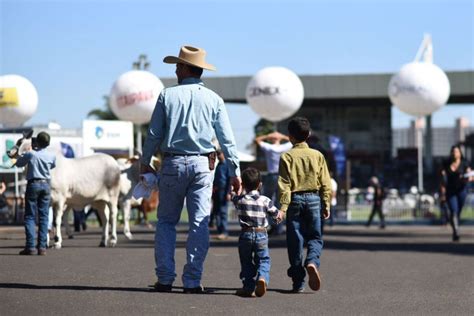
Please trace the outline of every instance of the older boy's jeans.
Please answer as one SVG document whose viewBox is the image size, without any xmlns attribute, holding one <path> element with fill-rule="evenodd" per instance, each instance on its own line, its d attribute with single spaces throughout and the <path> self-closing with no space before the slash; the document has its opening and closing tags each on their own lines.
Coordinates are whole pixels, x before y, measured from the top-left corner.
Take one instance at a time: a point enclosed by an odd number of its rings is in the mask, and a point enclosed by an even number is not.
<svg viewBox="0 0 474 316">
<path fill-rule="evenodd" d="M 36 245 L 35 239 L 36 227 L 36 214 L 38 214 L 39 223 L 38 228 L 38 249 L 45 249 L 47 246 L 47 242 L 48 224 L 50 200 L 50 186 L 48 182 L 32 182 L 27 185 L 25 197 L 25 208 L 24 221 L 26 237 L 26 249 L 35 249 Z"/>
<path fill-rule="evenodd" d="M 239 253 L 241 268 L 240 279 L 243 281 L 243 289 L 254 292 L 257 279 L 264 278 L 268 286 L 270 276 L 271 260 L 269 255 L 268 242 L 268 236 L 266 232 L 241 232 L 239 239 Z"/>
<path fill-rule="evenodd" d="M 200 286 L 204 263 L 209 247 L 209 233 L 208 226 L 211 204 L 212 187 L 214 172 L 210 171 L 207 156 L 173 156 L 175 157 L 165 157 L 162 164 L 161 175 L 159 186 L 161 200 L 157 212 L 158 219 L 155 236 L 155 251 L 156 275 L 161 284 L 172 284 L 176 278 L 174 257 L 176 242 L 176 226 L 179 221 L 185 198 L 186 200 L 189 222 L 189 232 L 186 246 L 187 256 L 187 263 L 184 267 L 182 279 L 184 287 L 191 288 Z"/>
<path fill-rule="evenodd" d="M 319 267 L 320 265 L 320 258 L 323 246 L 321 230 L 321 201 L 319 196 L 315 193 L 302 193 L 300 194 L 294 193 L 291 198 L 291 202 L 287 211 L 287 244 L 290 267 L 287 272 L 289 277 L 293 279 L 293 287 L 297 289 L 303 287 L 305 275 L 306 273 L 304 267 L 311 263 Z M 305 243 L 307 243 L 307 259 L 303 261 L 303 248 Z"/>
</svg>

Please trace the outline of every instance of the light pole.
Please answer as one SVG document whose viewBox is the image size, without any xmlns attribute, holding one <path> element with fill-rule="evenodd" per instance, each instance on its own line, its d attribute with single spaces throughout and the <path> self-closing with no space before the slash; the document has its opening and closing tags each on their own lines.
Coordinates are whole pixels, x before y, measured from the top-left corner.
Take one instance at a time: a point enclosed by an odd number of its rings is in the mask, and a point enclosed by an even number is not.
<svg viewBox="0 0 474 316">
<path fill-rule="evenodd" d="M 150 63 L 147 59 L 147 55 L 143 54 L 139 55 L 138 60 L 133 63 L 133 69 L 138 70 L 147 70 L 150 65 Z M 136 132 L 137 130 L 136 139 L 136 151 L 142 154 L 142 129 L 141 131 L 142 125 L 140 124 L 135 124 Z"/>
</svg>

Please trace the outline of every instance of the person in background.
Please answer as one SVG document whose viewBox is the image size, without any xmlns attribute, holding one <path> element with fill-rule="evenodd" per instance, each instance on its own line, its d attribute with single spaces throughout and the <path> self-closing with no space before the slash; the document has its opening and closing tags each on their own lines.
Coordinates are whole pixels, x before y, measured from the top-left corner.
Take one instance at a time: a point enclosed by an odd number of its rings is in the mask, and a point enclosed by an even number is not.
<svg viewBox="0 0 474 316">
<path fill-rule="evenodd" d="M 8 205 L 7 200 L 5 194 L 6 189 L 6 185 L 5 182 L 1 181 L 0 182 L 0 212 L 8 210 Z"/>
<path fill-rule="evenodd" d="M 187 262 L 183 270 L 182 280 L 185 294 L 199 294 L 207 293 L 201 283 L 205 260 L 209 247 L 209 230 L 208 226 L 211 207 L 212 188 L 216 156 L 213 142 L 214 134 L 229 163 L 233 191 L 240 193 L 241 182 L 240 175 L 240 167 L 236 145 L 224 102 L 216 93 L 206 87 L 201 79 L 203 69 L 215 70 L 214 66 L 205 61 L 206 51 L 200 48 L 189 46 L 182 46 L 178 57 L 168 55 L 163 61 L 170 64 L 176 64 L 176 73 L 178 85 L 163 89 L 158 98 L 150 123 L 143 150 L 143 156 L 141 160 L 141 174 L 157 173 L 150 165 L 151 157 L 157 152 L 163 156 L 159 188 L 161 199 L 158 207 L 155 237 L 155 257 L 156 267 L 155 272 L 158 279 L 154 287 L 157 292 L 171 292 L 176 275 L 175 268 L 176 231 L 185 199 L 189 220 L 189 228 L 186 246 Z"/>
<path fill-rule="evenodd" d="M 331 173 L 330 171 L 331 181 L 331 198 L 330 215 L 328 221 L 328 225 L 332 227 L 334 224 L 334 218 L 336 209 L 337 201 L 337 191 L 338 187 L 337 183 L 333 177 L 332 171 Z M 321 226 L 322 231 L 324 234 L 324 228 L 326 225 L 326 223 L 324 219 L 322 219 Z"/>
<path fill-rule="evenodd" d="M 286 152 L 292 148 L 292 145 L 287 136 L 276 131 L 268 134 L 259 136 L 255 138 L 256 144 L 261 148 L 265 155 L 266 165 L 268 174 L 265 177 L 263 183 L 263 194 L 271 199 L 277 208 L 279 207 L 278 194 L 278 175 L 279 161 L 282 153 Z M 271 222 L 271 229 L 268 234 L 281 235 L 284 231 L 284 227 L 283 223 L 278 224 Z M 282 143 L 283 140 L 286 143 Z"/>
<path fill-rule="evenodd" d="M 274 219 L 277 222 L 282 221 L 283 215 L 273 204 L 269 198 L 259 193 L 262 184 L 261 181 L 260 172 L 254 168 L 248 168 L 243 171 L 242 176 L 242 181 L 245 193 L 241 195 L 235 195 L 231 198 L 237 210 L 241 229 L 239 240 L 239 255 L 241 266 L 240 278 L 243 283 L 243 288 L 237 290 L 236 295 L 243 297 L 263 296 L 269 283 L 271 263 L 268 246 L 268 237 L 266 227 L 268 226 L 267 215 Z"/>
<path fill-rule="evenodd" d="M 50 143 L 50 135 L 44 131 L 37 134 L 37 150 L 30 150 L 21 155 L 16 162 L 16 166 L 20 167 L 27 166 L 27 187 L 25 197 L 26 202 L 24 220 L 26 239 L 26 243 L 25 248 L 18 254 L 23 255 L 46 255 L 48 227 L 48 218 L 50 202 L 51 198 L 50 193 L 50 187 L 51 171 L 56 165 L 56 156 L 46 150 Z M 36 245 L 35 240 L 35 222 L 37 213 L 39 220 L 38 239 Z"/>
<path fill-rule="evenodd" d="M 451 147 L 449 159 L 445 162 L 441 172 L 442 176 L 441 187 L 441 198 L 440 196 L 441 203 L 446 203 L 449 210 L 449 217 L 452 230 L 452 239 L 455 243 L 460 240 L 459 229 L 460 217 L 467 194 L 466 186 L 468 182 L 473 180 L 474 177 L 466 175 L 472 170 L 464 158 L 460 146 L 456 145 Z"/>
<path fill-rule="evenodd" d="M 230 199 L 230 192 L 231 188 L 230 181 L 230 171 L 228 163 L 222 151 L 218 150 L 217 153 L 218 163 L 215 172 L 213 187 L 213 193 L 212 197 L 213 201 L 213 205 L 211 214 L 216 218 L 217 234 L 216 239 L 220 240 L 224 240 L 228 238 L 228 202 Z"/>
<path fill-rule="evenodd" d="M 74 221 L 74 231 L 76 232 L 80 232 L 82 227 L 83 232 L 84 230 L 85 232 L 87 228 L 86 223 L 86 214 L 84 209 L 78 209 L 80 210 L 73 209 Z"/>
<path fill-rule="evenodd" d="M 372 210 L 369 216 L 368 221 L 366 224 L 367 227 L 370 227 L 371 224 L 373 219 L 376 214 L 379 216 L 380 220 L 380 228 L 383 229 L 385 228 L 385 220 L 384 215 L 382 210 L 383 196 L 383 189 L 377 177 L 376 178 L 375 176 L 370 179 L 369 183 L 369 187 L 373 187 L 373 205 Z"/>
<path fill-rule="evenodd" d="M 288 123 L 289 139 L 293 145 L 292 149 L 281 156 L 279 168 L 279 177 L 278 182 L 281 208 L 281 212 L 286 212 L 286 235 L 290 267 L 287 272 L 293 283 L 292 288 L 292 293 L 300 293 L 304 291 L 304 283 L 307 271 L 309 278 L 308 285 L 314 291 L 319 291 L 321 284 L 321 279 L 319 271 L 320 261 L 323 245 L 321 226 L 322 219 L 327 219 L 330 215 L 331 181 L 326 161 L 322 153 L 309 147 L 306 141 L 310 135 L 311 128 L 308 120 L 303 117 L 295 117 Z M 307 245 L 307 255 L 304 261 L 303 246 Z"/>
</svg>

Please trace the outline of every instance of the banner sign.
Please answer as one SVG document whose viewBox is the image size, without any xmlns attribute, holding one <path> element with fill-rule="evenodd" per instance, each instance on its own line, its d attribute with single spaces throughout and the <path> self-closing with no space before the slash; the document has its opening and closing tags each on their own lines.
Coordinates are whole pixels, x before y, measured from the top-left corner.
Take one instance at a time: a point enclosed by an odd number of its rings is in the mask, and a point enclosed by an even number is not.
<svg viewBox="0 0 474 316">
<path fill-rule="evenodd" d="M 333 153 L 336 164 L 336 172 L 338 177 L 340 177 L 344 178 L 345 176 L 346 157 L 344 144 L 340 137 L 329 135 L 329 144 L 331 149 Z"/>
<path fill-rule="evenodd" d="M 19 102 L 17 90 L 15 87 L 10 87 L 12 88 L 7 87 L 3 87 L 1 88 L 0 89 L 0 107 L 15 107 L 19 106 Z"/>
</svg>

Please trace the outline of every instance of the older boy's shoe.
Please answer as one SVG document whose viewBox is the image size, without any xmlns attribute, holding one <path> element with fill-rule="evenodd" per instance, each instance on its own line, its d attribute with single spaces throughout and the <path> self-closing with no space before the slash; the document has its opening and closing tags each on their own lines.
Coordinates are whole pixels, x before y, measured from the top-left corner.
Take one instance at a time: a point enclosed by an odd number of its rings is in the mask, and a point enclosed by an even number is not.
<svg viewBox="0 0 474 316">
<path fill-rule="evenodd" d="M 192 288 L 184 288 L 183 291 L 184 294 L 206 294 L 207 292 L 201 284 L 200 286 Z"/>
<path fill-rule="evenodd" d="M 256 288 L 255 293 L 257 297 L 262 297 L 266 292 L 266 282 L 263 278 L 259 278 L 256 284 Z"/>
<path fill-rule="evenodd" d="M 159 281 L 157 281 L 154 285 L 154 290 L 157 292 L 171 292 L 172 290 L 172 285 L 167 285 L 159 283 Z"/>
<path fill-rule="evenodd" d="M 235 294 L 236 295 L 240 297 L 255 298 L 255 293 L 253 291 L 247 290 L 243 288 L 239 289 L 238 289 Z"/>
<path fill-rule="evenodd" d="M 19 255 L 35 255 L 37 254 L 37 250 L 36 249 L 32 249 L 27 248 L 23 249 L 23 250 L 19 252 Z"/>
<path fill-rule="evenodd" d="M 309 277 L 309 279 L 308 283 L 310 288 L 314 291 L 318 291 L 320 288 L 321 284 L 321 280 L 319 272 L 315 264 L 308 264 L 306 267 L 307 272 Z"/>
<path fill-rule="evenodd" d="M 38 251 L 38 255 L 43 256 L 47 255 L 46 254 L 46 249 L 42 248 L 39 248 Z"/>
</svg>

